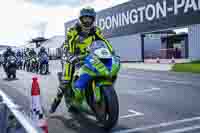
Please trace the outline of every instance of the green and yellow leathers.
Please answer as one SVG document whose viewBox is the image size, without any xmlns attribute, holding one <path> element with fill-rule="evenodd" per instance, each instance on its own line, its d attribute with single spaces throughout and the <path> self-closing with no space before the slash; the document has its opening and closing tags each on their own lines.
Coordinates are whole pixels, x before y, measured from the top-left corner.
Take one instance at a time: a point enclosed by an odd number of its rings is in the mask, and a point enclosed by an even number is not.
<svg viewBox="0 0 200 133">
<path fill-rule="evenodd" d="M 113 50 L 111 44 L 105 39 L 101 33 L 101 32 L 100 28 L 96 27 L 95 26 L 95 30 L 94 34 L 92 34 L 82 40 L 80 40 L 80 36 L 76 28 L 74 27 L 75 28 L 71 28 L 67 33 L 67 37 L 68 43 L 66 43 L 64 44 L 64 48 L 67 48 L 69 53 L 69 54 L 74 55 L 76 54 L 77 49 L 79 49 L 80 55 L 83 55 L 88 53 L 85 50 L 88 46 L 92 44 L 93 41 L 97 40 L 101 40 L 105 42 L 107 46 L 111 53 Z M 65 75 L 64 79 L 67 80 L 71 80 L 72 76 L 72 65 L 70 63 L 66 63 L 65 66 Z"/>
</svg>

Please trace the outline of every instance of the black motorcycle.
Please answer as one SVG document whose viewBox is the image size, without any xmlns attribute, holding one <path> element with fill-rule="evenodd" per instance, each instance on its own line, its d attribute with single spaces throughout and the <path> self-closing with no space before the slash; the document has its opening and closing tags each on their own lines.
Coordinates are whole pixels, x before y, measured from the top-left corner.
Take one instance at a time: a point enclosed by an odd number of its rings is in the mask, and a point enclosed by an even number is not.
<svg viewBox="0 0 200 133">
<path fill-rule="evenodd" d="M 38 64 L 39 66 L 38 59 L 36 57 L 32 57 L 30 60 L 29 69 L 30 72 L 37 73 L 38 71 Z"/>
<path fill-rule="evenodd" d="M 10 79 L 11 77 L 11 75 L 14 80 L 16 77 L 17 61 L 16 57 L 12 56 L 9 56 L 7 59 L 7 61 L 5 67 L 5 71 L 7 75 L 7 78 Z"/>
</svg>

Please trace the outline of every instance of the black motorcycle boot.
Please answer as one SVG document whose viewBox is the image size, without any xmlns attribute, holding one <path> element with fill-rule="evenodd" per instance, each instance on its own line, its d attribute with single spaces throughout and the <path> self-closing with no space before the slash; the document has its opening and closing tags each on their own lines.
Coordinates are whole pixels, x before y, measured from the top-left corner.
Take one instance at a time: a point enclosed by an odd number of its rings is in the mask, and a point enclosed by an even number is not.
<svg viewBox="0 0 200 133">
<path fill-rule="evenodd" d="M 64 95 L 65 101 L 65 103 L 68 109 L 68 112 L 73 113 L 79 113 L 79 110 L 75 107 L 73 105 L 71 99 L 72 101 L 71 97 L 73 94 L 72 95 L 73 92 L 70 87 L 70 85 L 69 81 L 64 80 L 66 81 L 61 81 L 60 86 L 60 88 L 63 88 Z"/>
<path fill-rule="evenodd" d="M 56 97 L 53 102 L 49 111 L 49 113 L 54 113 L 56 110 L 62 99 L 62 98 L 66 92 L 65 90 L 67 89 L 69 85 L 69 81 L 61 81 L 63 80 L 60 81 L 61 76 L 60 78 L 58 73 L 59 83 L 59 87 L 58 88 Z M 70 100 L 68 98 L 64 100 Z"/>
<path fill-rule="evenodd" d="M 64 94 L 62 89 L 60 88 L 58 88 L 56 97 L 53 102 L 49 111 L 49 113 L 54 113 L 56 110 L 62 99 L 63 95 Z"/>
<path fill-rule="evenodd" d="M 60 100 L 56 98 L 55 98 L 53 102 L 49 111 L 49 113 L 54 113 L 56 110 L 61 101 L 62 100 Z"/>
<path fill-rule="evenodd" d="M 70 98 L 71 92 L 69 86 L 70 82 L 69 84 L 69 81 L 60 81 L 60 83 L 59 87 L 63 92 L 65 99 L 66 104 L 69 104 L 71 99 Z"/>
</svg>

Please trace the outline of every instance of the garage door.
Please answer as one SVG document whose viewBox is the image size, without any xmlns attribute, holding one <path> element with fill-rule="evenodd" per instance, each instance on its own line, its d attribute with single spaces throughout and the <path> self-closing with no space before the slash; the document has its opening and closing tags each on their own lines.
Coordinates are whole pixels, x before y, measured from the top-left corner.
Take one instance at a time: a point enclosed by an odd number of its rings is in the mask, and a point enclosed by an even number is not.
<svg viewBox="0 0 200 133">
<path fill-rule="evenodd" d="M 124 36 L 119 37 L 111 38 L 109 40 L 112 44 L 113 47 L 116 51 L 121 56 L 121 60 L 124 61 L 142 61 L 142 49 L 141 36 L 138 34 L 134 35 Z"/>
</svg>

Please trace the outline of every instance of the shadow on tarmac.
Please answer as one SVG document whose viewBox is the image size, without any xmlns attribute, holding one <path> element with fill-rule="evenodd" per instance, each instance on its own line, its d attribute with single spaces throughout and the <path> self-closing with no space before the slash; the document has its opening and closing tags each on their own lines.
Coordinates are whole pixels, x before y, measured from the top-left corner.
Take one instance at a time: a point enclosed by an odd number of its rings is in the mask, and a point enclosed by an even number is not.
<svg viewBox="0 0 200 133">
<path fill-rule="evenodd" d="M 86 117 L 85 115 L 81 114 L 70 114 L 71 118 L 67 118 L 60 115 L 54 115 L 49 117 L 48 120 L 53 121 L 53 120 L 57 120 L 64 124 L 65 128 L 70 131 L 72 132 L 81 133 L 110 133 L 121 130 L 126 129 L 128 128 L 118 125 L 113 130 L 109 131 L 104 130 L 104 129 L 97 125 L 96 121 L 95 121 Z"/>
<path fill-rule="evenodd" d="M 15 79 L 11 78 L 12 79 L 7 78 L 3 78 L 4 81 L 15 81 L 20 79 L 18 78 L 13 78 Z"/>
<path fill-rule="evenodd" d="M 67 118 L 59 115 L 51 116 L 47 119 L 52 119 L 50 120 L 56 119 L 60 121 L 64 124 L 65 128 L 66 128 L 75 132 L 80 133 L 90 133 L 88 132 L 95 133 L 108 133 L 110 132 L 106 131 L 97 125 L 96 122 L 88 118 L 81 114 L 71 114 L 71 118 Z"/>
</svg>

